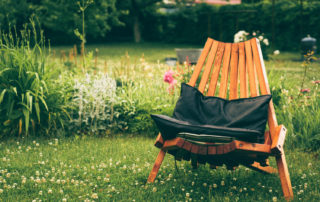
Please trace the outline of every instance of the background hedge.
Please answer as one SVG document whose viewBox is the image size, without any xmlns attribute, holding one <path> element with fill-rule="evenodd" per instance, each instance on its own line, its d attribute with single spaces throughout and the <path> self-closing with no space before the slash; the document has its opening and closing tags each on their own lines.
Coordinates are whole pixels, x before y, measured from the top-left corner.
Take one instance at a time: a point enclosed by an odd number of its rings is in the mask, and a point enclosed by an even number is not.
<svg viewBox="0 0 320 202">
<path fill-rule="evenodd" d="M 170 6 L 162 4 L 160 0 L 148 0 L 144 1 L 136 0 L 140 6 L 138 15 L 140 22 L 140 28 L 143 41 L 156 42 L 203 44 L 208 36 L 223 41 L 233 41 L 233 35 L 240 30 L 250 32 L 259 30 L 272 42 L 272 31 L 274 27 L 274 48 L 289 51 L 295 51 L 300 49 L 300 40 L 308 34 L 318 39 L 318 47 L 320 39 L 320 0 L 275 0 L 274 11 L 274 26 L 272 22 L 272 14 L 273 8 L 271 0 L 244 1 L 239 5 L 216 6 L 204 4 L 179 4 Z M 73 30 L 81 26 L 81 15 L 76 1 L 57 0 L 53 1 L 45 0 L 41 1 L 35 0 L 0 0 L 0 28 L 6 30 L 9 20 L 19 28 L 33 15 L 38 16 L 46 35 L 50 39 L 52 44 L 69 44 L 78 42 Z M 88 8 L 86 15 L 87 37 L 88 43 L 114 42 L 125 41 L 133 41 L 133 10 L 129 0 L 96 0 Z M 169 10 L 172 12 L 165 12 L 163 8 Z"/>
</svg>

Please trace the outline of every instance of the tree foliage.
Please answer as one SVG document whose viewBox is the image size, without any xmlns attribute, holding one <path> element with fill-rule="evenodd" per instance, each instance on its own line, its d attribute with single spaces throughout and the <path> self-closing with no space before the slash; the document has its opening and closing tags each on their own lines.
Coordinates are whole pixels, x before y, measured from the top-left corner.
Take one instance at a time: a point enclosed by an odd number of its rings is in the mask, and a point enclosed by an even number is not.
<svg viewBox="0 0 320 202">
<path fill-rule="evenodd" d="M 6 28 L 9 22 L 19 27 L 26 23 L 32 15 L 36 15 L 41 23 L 46 35 L 50 38 L 59 38 L 54 35 L 62 35 L 61 38 L 65 37 L 66 39 L 75 38 L 74 31 L 77 28 L 81 28 L 82 24 L 81 12 L 79 11 L 78 1 L 62 0 L 0 0 L 0 22 L 2 28 Z M 121 11 L 116 8 L 116 0 L 94 0 L 93 5 L 87 8 L 85 19 L 87 27 L 87 35 L 92 38 L 103 37 L 110 31 L 112 27 L 124 24 L 120 22 L 119 17 L 121 15 Z"/>
</svg>

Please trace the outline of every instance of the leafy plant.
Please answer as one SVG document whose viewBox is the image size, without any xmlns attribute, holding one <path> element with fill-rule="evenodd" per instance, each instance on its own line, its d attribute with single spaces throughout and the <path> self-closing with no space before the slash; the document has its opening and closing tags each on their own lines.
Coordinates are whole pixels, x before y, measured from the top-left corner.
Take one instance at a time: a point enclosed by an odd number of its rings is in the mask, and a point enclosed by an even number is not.
<svg viewBox="0 0 320 202">
<path fill-rule="evenodd" d="M 53 128 L 57 129 L 63 127 L 64 123 L 68 116 L 64 98 L 62 91 L 57 90 L 56 86 L 52 86 L 54 73 L 48 71 L 47 59 L 44 52 L 45 48 L 44 39 L 41 31 L 39 38 L 35 24 L 31 20 L 31 29 L 25 27 L 18 36 L 17 32 L 0 33 L 0 111 L 1 115 L 0 120 L 0 128 L 3 132 L 2 135 L 27 135 L 31 128 L 34 135 L 39 131 L 44 129 L 48 133 Z M 29 45 L 33 42 L 33 46 Z"/>
<path fill-rule="evenodd" d="M 106 131 L 112 127 L 114 116 L 114 111 L 113 106 L 117 99 L 115 92 L 116 88 L 116 83 L 114 79 L 110 78 L 107 74 L 100 73 L 95 75 L 86 74 L 84 78 L 80 77 L 74 80 L 74 87 L 73 101 L 72 101 L 74 109 L 72 113 L 72 120 L 70 124 L 70 130 L 73 131 L 87 133 L 92 134 Z"/>
</svg>

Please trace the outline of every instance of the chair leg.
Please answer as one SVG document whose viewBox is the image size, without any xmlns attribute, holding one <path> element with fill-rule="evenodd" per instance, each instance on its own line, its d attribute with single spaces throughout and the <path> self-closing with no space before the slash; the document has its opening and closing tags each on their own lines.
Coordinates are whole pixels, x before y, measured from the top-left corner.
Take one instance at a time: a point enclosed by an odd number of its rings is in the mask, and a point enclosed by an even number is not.
<svg viewBox="0 0 320 202">
<path fill-rule="evenodd" d="M 149 182 L 153 183 L 159 170 L 166 153 L 165 151 L 161 149 L 158 155 L 154 165 L 149 175 L 147 182 Z"/>
<path fill-rule="evenodd" d="M 282 149 L 281 155 L 277 156 L 276 157 L 277 166 L 282 188 L 284 196 L 287 200 L 292 200 L 293 198 L 293 194 L 291 182 L 290 178 L 286 161 L 284 152 Z"/>
</svg>

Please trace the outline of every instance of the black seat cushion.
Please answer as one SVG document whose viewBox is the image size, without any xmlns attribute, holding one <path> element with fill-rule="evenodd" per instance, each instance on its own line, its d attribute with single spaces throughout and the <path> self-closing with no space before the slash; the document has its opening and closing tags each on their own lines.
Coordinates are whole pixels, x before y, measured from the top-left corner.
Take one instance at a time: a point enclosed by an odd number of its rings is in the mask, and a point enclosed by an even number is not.
<svg viewBox="0 0 320 202">
<path fill-rule="evenodd" d="M 253 142 L 263 142 L 264 138 L 264 133 L 268 116 L 268 105 L 272 95 L 266 95 L 249 98 L 244 98 L 232 100 L 226 100 L 218 97 L 210 96 L 205 96 L 197 89 L 186 84 L 182 84 L 180 97 L 176 104 L 173 115 L 173 117 L 170 117 L 162 115 L 151 115 L 162 135 L 163 139 L 171 139 L 176 137 L 178 133 L 184 132 L 188 133 L 212 135 L 234 137 L 235 139 Z"/>
</svg>

